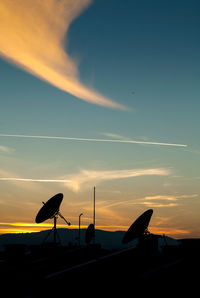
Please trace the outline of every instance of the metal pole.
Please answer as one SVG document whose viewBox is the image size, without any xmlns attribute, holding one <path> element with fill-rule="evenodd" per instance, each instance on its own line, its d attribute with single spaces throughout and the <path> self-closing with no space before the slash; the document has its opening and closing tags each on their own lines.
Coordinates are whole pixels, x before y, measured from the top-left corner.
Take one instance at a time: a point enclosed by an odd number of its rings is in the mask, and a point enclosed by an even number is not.
<svg viewBox="0 0 200 298">
<path fill-rule="evenodd" d="M 94 234 L 93 243 L 95 243 L 95 186 L 94 189 L 94 203 L 93 214 L 93 218 L 94 230 Z"/>
<path fill-rule="evenodd" d="M 80 227 L 81 217 L 83 214 L 82 212 L 79 216 L 79 237 L 78 235 L 79 243 L 79 247 L 80 245 Z"/>
</svg>

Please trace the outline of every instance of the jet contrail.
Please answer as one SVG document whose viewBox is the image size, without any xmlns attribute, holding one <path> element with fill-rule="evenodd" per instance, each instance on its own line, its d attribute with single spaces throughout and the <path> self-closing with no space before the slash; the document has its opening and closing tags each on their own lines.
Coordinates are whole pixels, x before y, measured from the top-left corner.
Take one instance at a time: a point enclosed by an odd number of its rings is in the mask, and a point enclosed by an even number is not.
<svg viewBox="0 0 200 298">
<path fill-rule="evenodd" d="M 133 140 L 121 140 L 113 139 L 87 138 L 69 137 L 51 136 L 40 136 L 30 135 L 12 134 L 0 134 L 0 137 L 8 137 L 23 138 L 27 138 L 46 139 L 63 140 L 76 141 L 95 142 L 103 142 L 120 143 L 139 144 L 151 145 L 166 146 L 183 147 L 187 147 L 187 145 L 183 144 L 168 143 L 158 142 L 137 141 Z"/>
<path fill-rule="evenodd" d="M 30 182 L 38 182 L 53 183 L 51 182 L 56 183 L 69 183 L 72 181 L 70 180 L 51 179 L 40 179 L 24 178 L 16 178 L 12 177 L 14 178 L 10 177 L 12 178 L 8 177 L 10 178 L 0 178 L 0 181 L 15 181 Z"/>
</svg>

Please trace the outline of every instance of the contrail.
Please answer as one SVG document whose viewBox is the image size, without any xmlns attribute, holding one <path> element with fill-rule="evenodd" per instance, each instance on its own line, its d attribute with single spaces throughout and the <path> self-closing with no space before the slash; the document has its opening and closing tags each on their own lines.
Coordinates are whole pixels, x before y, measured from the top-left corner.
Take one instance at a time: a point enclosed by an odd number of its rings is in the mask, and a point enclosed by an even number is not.
<svg viewBox="0 0 200 298">
<path fill-rule="evenodd" d="M 183 144 L 168 143 L 158 142 L 137 141 L 133 140 L 120 140 L 114 139 L 88 138 L 69 137 L 51 136 L 42 136 L 30 135 L 12 134 L 0 134 L 0 137 L 6 137 L 25 138 L 46 139 L 63 140 L 74 141 L 93 142 L 102 142 L 119 143 L 138 144 L 152 145 L 165 146 L 183 147 L 187 147 L 187 145 Z"/>
<path fill-rule="evenodd" d="M 18 178 L 10 177 L 12 178 L 8 177 L 10 178 L 5 177 L 7 178 L 0 178 L 0 181 L 15 181 L 30 182 L 38 182 L 53 183 L 70 183 L 71 181 L 72 180 L 68 180 L 54 179 L 40 179 L 24 178 Z"/>
</svg>

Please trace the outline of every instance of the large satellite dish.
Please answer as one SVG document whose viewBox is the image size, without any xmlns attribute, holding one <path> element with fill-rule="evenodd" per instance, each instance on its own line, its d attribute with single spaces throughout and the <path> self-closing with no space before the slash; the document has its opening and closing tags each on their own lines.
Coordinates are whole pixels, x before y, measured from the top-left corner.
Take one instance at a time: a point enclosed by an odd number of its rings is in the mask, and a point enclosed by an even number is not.
<svg viewBox="0 0 200 298">
<path fill-rule="evenodd" d="M 153 211 L 152 209 L 149 209 L 146 211 L 137 218 L 129 228 L 125 234 L 122 240 L 122 244 L 126 244 L 131 241 L 142 236 L 143 235 L 147 232 L 147 230 Z"/>
<path fill-rule="evenodd" d="M 87 229 L 85 235 L 85 240 L 86 244 L 89 244 L 94 237 L 95 233 L 95 229 L 94 224 L 90 224 Z"/>
<path fill-rule="evenodd" d="M 41 223 L 49 219 L 54 219 L 54 225 L 52 229 L 47 235 L 45 239 L 45 241 L 48 237 L 51 231 L 54 231 L 54 242 L 56 243 L 57 232 L 56 225 L 57 221 L 57 217 L 60 216 L 68 225 L 72 225 L 68 222 L 60 212 L 59 210 L 61 203 L 63 199 L 63 195 L 62 193 L 58 193 L 47 201 L 45 204 L 43 201 L 43 205 L 42 207 L 39 211 L 35 219 L 36 224 L 37 223 Z"/>
<path fill-rule="evenodd" d="M 45 203 L 43 202 L 44 205 L 42 207 L 39 211 L 35 219 L 36 223 L 41 223 L 47 220 L 48 219 L 53 218 L 55 214 L 57 214 L 59 211 L 60 206 L 63 199 L 63 194 L 61 193 L 59 193 L 57 194 L 51 198 Z"/>
</svg>

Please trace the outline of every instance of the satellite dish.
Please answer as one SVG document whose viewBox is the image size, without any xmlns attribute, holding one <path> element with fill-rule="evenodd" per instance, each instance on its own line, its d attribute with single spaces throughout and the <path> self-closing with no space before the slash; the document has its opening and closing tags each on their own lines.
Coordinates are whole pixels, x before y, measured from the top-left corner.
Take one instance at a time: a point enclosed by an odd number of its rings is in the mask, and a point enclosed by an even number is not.
<svg viewBox="0 0 200 298">
<path fill-rule="evenodd" d="M 48 219 L 54 219 L 54 225 L 52 229 L 47 235 L 48 236 L 44 239 L 46 240 L 48 237 L 51 231 L 54 231 L 54 241 L 56 244 L 57 228 L 56 230 L 57 217 L 59 216 L 69 225 L 71 225 L 64 217 L 59 211 L 60 206 L 63 199 L 63 195 L 62 193 L 58 193 L 47 201 L 46 203 L 43 202 L 44 205 L 42 207 L 39 211 L 35 219 L 36 224 L 37 223 L 41 223 Z"/>
<path fill-rule="evenodd" d="M 85 235 L 85 240 L 86 244 L 89 244 L 94 236 L 95 235 L 95 231 L 94 224 L 90 224 L 87 229 Z"/>
<path fill-rule="evenodd" d="M 142 236 L 144 234 L 148 227 L 153 211 L 152 209 L 149 209 L 146 211 L 137 218 L 129 228 L 125 234 L 122 240 L 122 244 L 126 244 L 131 241 Z"/>
<path fill-rule="evenodd" d="M 63 199 L 63 194 L 61 193 L 59 193 L 57 194 L 51 198 L 45 203 L 43 202 L 44 205 L 43 206 L 39 211 L 36 217 L 35 222 L 37 223 L 41 223 L 47 220 L 48 219 L 53 218 L 55 214 L 57 214 L 59 210 L 61 203 Z"/>
</svg>

